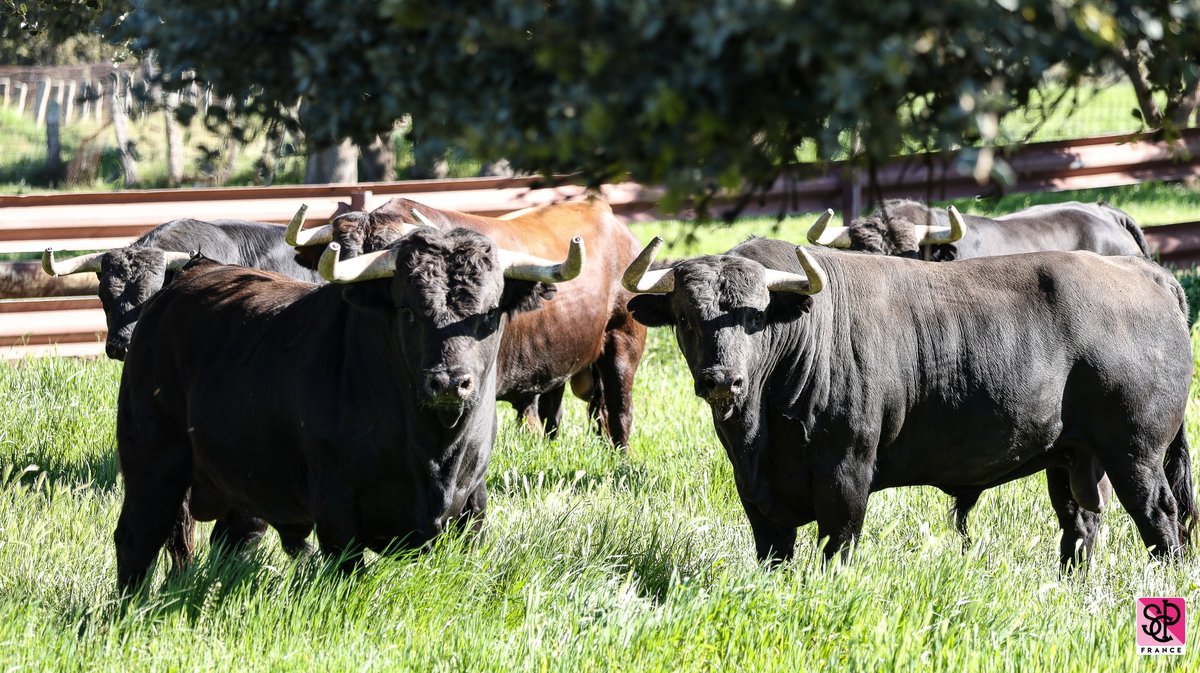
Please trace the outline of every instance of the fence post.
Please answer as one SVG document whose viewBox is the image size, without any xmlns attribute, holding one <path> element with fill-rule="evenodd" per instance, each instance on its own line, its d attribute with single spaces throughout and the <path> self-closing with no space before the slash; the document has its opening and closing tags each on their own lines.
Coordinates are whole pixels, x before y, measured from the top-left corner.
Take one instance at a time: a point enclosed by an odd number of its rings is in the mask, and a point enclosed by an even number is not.
<svg viewBox="0 0 1200 673">
<path fill-rule="evenodd" d="M 18 92 L 17 105 L 17 111 L 19 114 L 23 114 L 28 91 L 28 85 L 23 82 L 18 82 L 14 84 L 14 89 Z"/>
<path fill-rule="evenodd" d="M 103 81 L 97 80 L 95 83 L 95 106 L 93 110 L 94 114 L 94 119 L 97 124 L 102 123 L 102 112 L 104 100 L 104 90 L 105 92 Z"/>
<path fill-rule="evenodd" d="M 863 191 L 861 170 L 853 166 L 848 166 L 842 175 L 840 184 L 841 204 L 843 215 L 843 224 L 848 227 L 853 220 L 858 218 L 861 214 L 863 202 Z"/>
<path fill-rule="evenodd" d="M 63 117 L 63 121 L 69 123 L 71 120 L 76 96 L 77 84 L 75 80 L 68 80 L 65 98 L 65 105 Z"/>
<path fill-rule="evenodd" d="M 4 90 L 3 99 L 3 104 L 6 108 L 9 106 L 12 86 L 12 82 L 10 78 L 4 77 L 6 78 L 0 78 L 0 86 L 3 86 Z"/>
<path fill-rule="evenodd" d="M 52 85 L 51 79 L 44 78 L 39 81 L 35 112 L 35 121 L 37 126 L 40 127 L 44 125 L 48 104 L 50 100 L 50 92 Z"/>
</svg>

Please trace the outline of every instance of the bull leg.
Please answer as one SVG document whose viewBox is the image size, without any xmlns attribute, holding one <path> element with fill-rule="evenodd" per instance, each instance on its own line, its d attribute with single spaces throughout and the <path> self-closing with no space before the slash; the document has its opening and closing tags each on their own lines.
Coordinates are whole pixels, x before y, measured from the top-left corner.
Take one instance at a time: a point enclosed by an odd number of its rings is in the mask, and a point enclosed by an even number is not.
<svg viewBox="0 0 1200 673">
<path fill-rule="evenodd" d="M 1084 565 L 1091 556 L 1095 540 L 1101 524 L 1101 516 L 1081 506 L 1072 493 L 1070 472 L 1065 468 L 1048 468 L 1045 472 L 1050 500 L 1062 530 L 1062 538 L 1060 544 L 1060 565 L 1063 572 L 1068 572 L 1080 565 Z"/>
<path fill-rule="evenodd" d="M 742 504 L 750 523 L 755 545 L 757 558 L 760 564 L 765 564 L 769 569 L 773 569 L 793 558 L 797 531 L 797 527 L 780 525 L 767 519 L 756 506 L 742 499 Z"/>
<path fill-rule="evenodd" d="M 306 540 L 312 531 L 312 524 L 300 524 L 274 525 L 279 535 L 282 548 L 289 557 L 295 559 L 304 557 L 312 553 L 312 548 Z"/>
<path fill-rule="evenodd" d="M 562 416 L 562 405 L 565 388 L 565 384 L 554 389 L 546 391 L 538 396 L 537 405 L 537 411 L 544 426 L 544 433 L 547 439 L 556 439 Z"/>
<path fill-rule="evenodd" d="M 862 531 L 870 488 L 870 471 L 857 465 L 843 463 L 827 475 L 814 475 L 813 506 L 816 516 L 819 537 L 827 540 L 823 552 L 827 562 L 840 555 L 842 561 L 848 561 L 852 549 Z"/>
<path fill-rule="evenodd" d="M 231 510 L 217 520 L 210 535 L 210 546 L 214 549 L 220 549 L 235 555 L 257 548 L 267 528 L 267 522 L 236 510 Z"/>
<path fill-rule="evenodd" d="M 317 486 L 313 489 L 310 510 L 316 513 L 316 532 L 321 551 L 328 559 L 336 561 L 338 570 L 346 575 L 362 565 L 363 541 L 357 537 L 355 498 L 353 492 L 344 486 L 346 480 L 331 467 L 327 472 L 310 477 L 310 482 Z"/>
<path fill-rule="evenodd" d="M 539 403 L 539 395 L 532 394 L 530 395 L 522 395 L 514 397 L 509 400 L 517 413 L 520 426 L 525 430 L 537 434 L 542 434 L 542 424 L 538 413 Z"/>
<path fill-rule="evenodd" d="M 1149 451 L 1135 447 L 1106 449 L 1100 456 L 1113 487 L 1123 506 L 1134 521 L 1146 546 L 1155 557 L 1167 556 L 1180 549 L 1178 506 L 1163 468 L 1160 452 Z"/>
<path fill-rule="evenodd" d="M 609 422 L 609 416 L 606 405 L 606 397 L 604 393 L 605 386 L 599 371 L 599 363 L 597 362 L 590 367 L 590 385 L 588 389 L 588 417 L 596 423 L 596 433 L 604 437 L 611 437 Z"/>
<path fill-rule="evenodd" d="M 486 484 L 481 484 L 469 497 L 460 515 L 450 522 L 456 530 L 465 530 L 476 541 L 481 540 L 487 500 Z"/>
<path fill-rule="evenodd" d="M 616 447 L 623 450 L 628 448 L 632 422 L 632 394 L 634 377 L 642 356 L 645 344 L 645 328 L 626 317 L 626 326 L 608 331 L 604 350 L 596 364 L 601 378 L 607 422 L 610 437 Z"/>
<path fill-rule="evenodd" d="M 190 454 L 186 445 L 179 444 L 152 451 L 121 446 L 122 470 L 125 477 L 125 495 L 114 536 L 117 561 L 118 591 L 125 595 L 137 591 L 148 579 L 159 551 L 170 540 L 170 551 L 176 569 L 182 569 L 190 561 L 191 549 L 192 518 L 187 503 L 191 467 Z M 138 458 L 147 457 L 154 462 L 127 458 L 132 454 Z"/>
</svg>

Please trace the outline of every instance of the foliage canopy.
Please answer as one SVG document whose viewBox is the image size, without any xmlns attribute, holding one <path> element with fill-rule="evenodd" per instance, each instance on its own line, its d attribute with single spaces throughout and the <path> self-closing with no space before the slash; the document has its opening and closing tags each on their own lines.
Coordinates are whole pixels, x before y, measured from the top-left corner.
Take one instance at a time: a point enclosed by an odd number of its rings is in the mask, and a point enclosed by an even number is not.
<svg viewBox="0 0 1200 673">
<path fill-rule="evenodd" d="M 1116 67 L 1144 75 L 1143 115 L 1154 127 L 1182 117 L 1178 106 L 1147 114 L 1155 97 L 1186 101 L 1200 79 L 1200 0 L 1136 2 L 1125 0 L 807 0 L 479 0 L 465 5 L 457 0 L 214 0 L 200 4 L 178 0 L 136 0 L 113 37 L 138 52 L 154 51 L 170 89 L 199 79 L 236 98 L 232 119 L 264 118 L 295 125 L 296 102 L 305 100 L 304 131 L 308 142 L 328 145 L 348 136 L 365 143 L 411 114 L 413 136 L 455 144 L 478 156 L 505 156 L 518 171 L 575 172 L 592 184 L 625 175 L 674 187 L 676 196 L 719 188 L 762 187 L 797 164 L 797 147 L 812 142 L 820 159 L 838 158 L 853 149 L 872 161 L 906 147 L 939 148 L 996 141 L 999 116 L 1026 103 L 1052 72 L 1057 84 L 1070 84 L 1085 74 Z M 92 6 L 98 0 L 76 0 L 56 4 Z"/>
</svg>

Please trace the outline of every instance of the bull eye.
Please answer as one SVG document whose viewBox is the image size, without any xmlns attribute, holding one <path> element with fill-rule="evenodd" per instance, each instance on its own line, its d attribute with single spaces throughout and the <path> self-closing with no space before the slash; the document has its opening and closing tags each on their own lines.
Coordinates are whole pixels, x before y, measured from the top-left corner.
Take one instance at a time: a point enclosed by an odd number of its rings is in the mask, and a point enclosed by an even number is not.
<svg viewBox="0 0 1200 673">
<path fill-rule="evenodd" d="M 414 312 L 410 308 L 406 307 L 402 307 L 398 310 L 400 315 L 404 321 L 410 324 L 414 323 L 415 317 Z"/>
<path fill-rule="evenodd" d="M 751 314 L 749 322 L 750 329 L 753 331 L 758 331 L 762 329 L 764 325 L 764 318 L 762 312 L 756 311 Z"/>
<path fill-rule="evenodd" d="M 500 313 L 499 309 L 493 308 L 484 314 L 481 324 L 482 329 L 487 332 L 493 331 L 497 326 L 499 321 Z"/>
<path fill-rule="evenodd" d="M 681 316 L 678 322 L 678 326 L 681 331 L 688 334 L 691 330 L 691 324 L 689 320 L 686 316 Z"/>
</svg>

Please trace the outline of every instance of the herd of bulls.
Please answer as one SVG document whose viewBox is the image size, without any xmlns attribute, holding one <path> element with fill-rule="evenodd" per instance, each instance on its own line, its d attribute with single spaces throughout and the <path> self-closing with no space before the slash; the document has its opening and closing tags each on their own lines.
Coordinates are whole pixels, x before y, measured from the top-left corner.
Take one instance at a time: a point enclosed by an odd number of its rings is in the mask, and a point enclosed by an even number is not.
<svg viewBox="0 0 1200 673">
<path fill-rule="evenodd" d="M 126 492 L 115 536 L 120 590 L 142 584 L 164 545 L 178 570 L 191 560 L 195 520 L 216 520 L 211 539 L 231 550 L 246 548 L 273 526 L 290 555 L 304 553 L 314 524 L 321 550 L 353 568 L 362 550 L 422 549 L 448 528 L 480 526 L 486 505 L 485 475 L 497 431 L 495 400 L 511 402 L 528 427 L 554 436 L 565 389 L 588 401 L 590 416 L 618 448 L 629 445 L 633 383 L 649 327 L 671 327 L 728 456 L 761 562 L 776 563 L 793 555 L 797 526 L 816 521 L 827 559 L 849 550 L 860 533 L 870 492 L 900 485 L 934 485 L 956 497 L 959 531 L 983 490 L 1043 470 L 1062 531 L 1060 558 L 1065 567 L 1088 557 L 1113 490 L 1154 555 L 1172 555 L 1187 546 L 1197 517 L 1184 419 L 1193 363 L 1185 295 L 1173 276 L 1150 260 L 1142 232 L 1124 212 L 1099 203 L 1040 206 L 992 220 L 895 201 L 846 228 L 828 226 L 829 212 L 809 230 L 810 247 L 755 237 L 724 253 L 654 266 L 661 238 L 644 248 L 601 200 L 555 204 L 492 219 L 439 210 L 397 198 L 369 213 L 341 212 L 327 225 L 303 230 L 304 208 L 286 229 L 250 222 L 178 220 L 162 225 L 126 248 L 61 260 L 48 249 L 42 263 L 49 274 L 96 272 L 109 327 L 107 354 L 125 361 L 118 400 L 117 443 Z"/>
</svg>

